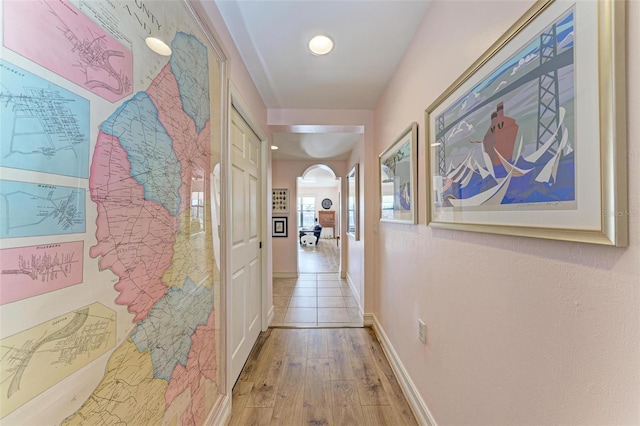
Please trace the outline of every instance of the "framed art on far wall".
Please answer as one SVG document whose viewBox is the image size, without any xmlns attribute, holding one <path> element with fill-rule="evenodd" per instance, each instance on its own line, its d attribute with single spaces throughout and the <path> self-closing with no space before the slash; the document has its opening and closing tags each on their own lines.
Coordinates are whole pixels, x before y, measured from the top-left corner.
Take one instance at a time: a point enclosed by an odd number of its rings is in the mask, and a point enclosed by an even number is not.
<svg viewBox="0 0 640 426">
<path fill-rule="evenodd" d="M 288 217 L 272 217 L 272 237 L 288 237 Z"/>
<path fill-rule="evenodd" d="M 437 99 L 426 109 L 427 187 L 427 224 L 433 227 L 620 246 L 628 245 L 626 145 L 625 64 L 625 2 L 609 0 L 582 1 L 540 0 Z"/>
<path fill-rule="evenodd" d="M 272 209 L 273 213 L 289 213 L 289 192 L 288 188 L 272 188 Z"/>
<path fill-rule="evenodd" d="M 412 122 L 400 135 L 379 157 L 380 183 L 380 193 L 381 201 L 380 220 L 383 221 L 416 224 L 417 193 L 416 189 L 417 173 L 416 161 L 417 151 L 417 123 Z"/>
</svg>

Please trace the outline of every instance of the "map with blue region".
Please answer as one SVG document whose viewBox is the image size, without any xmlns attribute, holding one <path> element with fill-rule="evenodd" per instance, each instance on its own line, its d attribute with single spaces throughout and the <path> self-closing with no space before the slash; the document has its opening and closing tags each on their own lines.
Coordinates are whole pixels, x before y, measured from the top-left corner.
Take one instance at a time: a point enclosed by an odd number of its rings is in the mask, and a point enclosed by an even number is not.
<svg viewBox="0 0 640 426">
<path fill-rule="evenodd" d="M 84 233 L 86 228 L 85 203 L 85 190 L 81 188 L 76 188 L 54 185 L 0 180 L 0 234 L 0 238 L 30 237 L 35 236 L 80 233 Z"/>
<path fill-rule="evenodd" d="M 198 325 L 205 324 L 213 308 L 213 297 L 212 290 L 202 286 L 198 287 L 190 278 L 186 278 L 182 289 L 173 288 L 168 290 L 163 297 L 152 309 L 148 317 L 138 324 L 131 337 L 139 351 L 143 352 L 150 349 L 154 372 L 154 377 L 169 380 L 175 368 L 178 363 L 186 366 L 192 342 L 191 337 Z M 179 313 L 179 320 L 176 322 L 176 313 Z"/>
<path fill-rule="evenodd" d="M 177 215 L 181 199 L 178 191 L 182 183 L 181 176 L 181 164 L 173 149 L 173 141 L 158 118 L 158 110 L 146 92 L 139 92 L 131 99 L 127 101 L 102 124 L 101 128 L 103 132 L 118 138 L 121 145 L 127 153 L 127 157 L 131 165 L 131 176 L 139 182 L 144 188 L 145 199 L 155 201 L 164 206 L 172 216 Z"/>
<path fill-rule="evenodd" d="M 178 31 L 172 43 L 172 54 L 170 60 L 171 69 L 177 81 L 184 112 L 194 120 L 197 133 L 201 131 L 209 120 L 210 116 L 207 48 L 196 37 Z"/>
<path fill-rule="evenodd" d="M 4 60 L 0 60 L 0 137 L 1 141 L 0 166 L 84 178 L 88 178 L 89 170 L 89 132 L 90 126 L 89 101 Z"/>
</svg>

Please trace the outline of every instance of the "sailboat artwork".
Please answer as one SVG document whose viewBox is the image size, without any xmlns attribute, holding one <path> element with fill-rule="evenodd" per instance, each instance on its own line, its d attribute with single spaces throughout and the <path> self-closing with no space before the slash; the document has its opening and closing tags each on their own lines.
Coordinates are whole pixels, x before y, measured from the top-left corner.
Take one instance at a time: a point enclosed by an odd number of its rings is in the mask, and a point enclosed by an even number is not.
<svg viewBox="0 0 640 426">
<path fill-rule="evenodd" d="M 441 209 L 487 211 L 522 209 L 532 210 L 575 209 L 577 204 L 575 186 L 575 161 L 576 137 L 574 119 L 575 103 L 574 72 L 574 8 L 563 13 L 490 74 L 435 117 L 435 142 L 433 146 L 433 207 Z"/>
</svg>

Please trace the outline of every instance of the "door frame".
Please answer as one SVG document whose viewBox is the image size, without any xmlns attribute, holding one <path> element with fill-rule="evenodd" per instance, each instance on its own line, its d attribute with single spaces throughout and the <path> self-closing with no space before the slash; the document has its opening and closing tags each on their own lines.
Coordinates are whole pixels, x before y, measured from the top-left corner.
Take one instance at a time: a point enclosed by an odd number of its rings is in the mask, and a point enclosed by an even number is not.
<svg viewBox="0 0 640 426">
<path fill-rule="evenodd" d="M 272 299 L 268 297 L 271 284 L 271 239 L 267 237 L 268 226 L 271 222 L 271 213 L 267 208 L 267 195 L 270 184 L 268 170 L 270 150 L 268 146 L 268 139 L 251 112 L 249 107 L 231 81 L 228 81 L 228 98 L 226 120 L 226 128 L 231 129 L 231 112 L 234 107 L 256 135 L 260 141 L 260 176 L 261 182 L 260 209 L 258 213 L 261 220 L 261 233 L 260 238 L 262 242 L 261 265 L 261 330 L 265 332 L 274 316 L 273 306 L 267 306 Z M 226 229 L 232 214 L 231 209 L 230 176 L 231 158 L 230 141 L 231 133 L 227 131 L 225 144 L 223 144 L 222 155 L 227 165 L 224 169 L 223 182 L 225 206 L 225 227 L 222 231 L 225 235 L 224 251 L 226 254 L 224 264 L 226 272 L 223 276 L 223 295 L 225 330 L 224 346 L 225 350 L 225 388 L 228 395 L 232 394 L 232 389 L 235 383 L 230 380 L 232 352 L 230 341 L 231 331 L 231 299 L 229 290 L 231 285 L 232 274 L 228 272 L 232 270 L 231 256 L 232 242 L 228 237 Z"/>
</svg>

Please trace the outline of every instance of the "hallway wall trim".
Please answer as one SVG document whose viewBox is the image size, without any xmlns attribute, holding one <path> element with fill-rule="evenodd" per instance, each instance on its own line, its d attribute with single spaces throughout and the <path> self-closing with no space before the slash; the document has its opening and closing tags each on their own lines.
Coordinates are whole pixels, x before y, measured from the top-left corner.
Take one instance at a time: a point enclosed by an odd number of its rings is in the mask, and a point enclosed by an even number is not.
<svg viewBox="0 0 640 426">
<path fill-rule="evenodd" d="M 221 397 L 221 402 L 211 411 L 209 417 L 205 420 L 205 425 L 210 426 L 217 426 L 226 424 L 231 414 L 231 406 L 232 398 L 231 394 L 226 394 L 222 399 Z"/>
<path fill-rule="evenodd" d="M 395 350 L 378 319 L 374 314 L 366 314 L 367 317 L 372 317 L 373 321 L 373 329 L 378 339 L 407 400 L 417 420 L 420 425 L 435 426 L 437 425 L 424 401 L 421 397 L 417 389 Z M 365 326 L 367 323 L 367 318 L 365 318 Z"/>
<path fill-rule="evenodd" d="M 272 304 L 267 314 L 267 317 L 266 328 L 270 327 L 273 321 L 275 314 L 275 308 L 273 304 Z"/>
<path fill-rule="evenodd" d="M 349 273 L 347 271 L 346 276 L 346 280 L 349 285 L 353 294 L 354 294 L 361 315 L 363 315 L 364 311 L 363 303 L 362 298 L 361 292 L 356 289 L 356 286 Z"/>
<path fill-rule="evenodd" d="M 278 278 L 281 279 L 294 278 L 298 278 L 299 275 L 298 272 L 278 272 L 274 271 L 273 273 L 273 277 L 274 279 Z"/>
<path fill-rule="evenodd" d="M 361 308 L 360 312 L 363 318 L 363 326 L 366 327 L 374 327 L 374 321 L 375 315 L 371 313 L 363 313 L 362 309 Z"/>
</svg>

